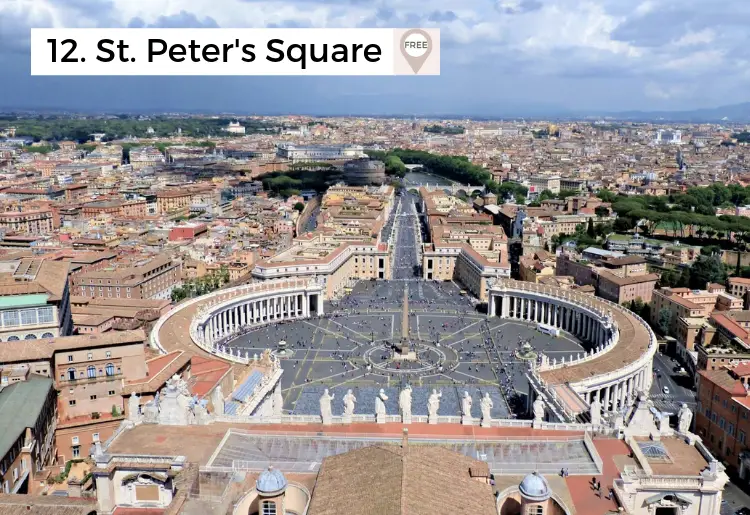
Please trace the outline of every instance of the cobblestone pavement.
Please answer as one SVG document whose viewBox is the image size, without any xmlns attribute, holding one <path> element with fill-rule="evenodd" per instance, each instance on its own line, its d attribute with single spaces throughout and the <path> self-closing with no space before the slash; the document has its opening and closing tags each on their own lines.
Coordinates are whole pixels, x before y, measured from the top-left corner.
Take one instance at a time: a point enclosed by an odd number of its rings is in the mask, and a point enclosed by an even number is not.
<svg viewBox="0 0 750 515">
<path fill-rule="evenodd" d="M 380 388 L 385 388 L 388 396 L 388 413 L 397 413 L 397 391 L 408 383 L 414 388 L 414 414 L 426 414 L 426 399 L 432 388 L 443 390 L 440 415 L 460 415 L 460 398 L 467 390 L 474 400 L 474 412 L 479 413 L 479 400 L 486 391 L 494 401 L 493 417 L 512 417 L 514 401 L 520 404 L 528 389 L 526 378 L 527 363 L 515 356 L 520 341 L 529 341 L 535 350 L 545 352 L 552 358 L 566 358 L 583 350 L 580 343 L 568 334 L 555 338 L 538 332 L 533 324 L 489 318 L 475 311 L 470 301 L 458 293 L 458 287 L 451 283 L 388 281 L 365 281 L 357 284 L 351 294 L 334 305 L 327 305 L 325 317 L 266 326 L 241 336 L 229 343 L 231 347 L 250 354 L 259 354 L 266 348 L 277 349 L 280 341 L 285 341 L 288 351 L 281 361 L 284 372 L 281 379 L 286 411 L 297 414 L 313 414 L 318 412 L 318 398 L 325 387 L 337 396 L 333 404 L 335 414 L 343 410 L 340 399 L 351 388 L 358 400 L 356 413 L 374 413 L 374 398 Z M 409 338 L 418 357 L 415 362 L 396 360 L 392 345 L 402 340 L 401 301 L 405 287 L 409 288 Z"/>
</svg>

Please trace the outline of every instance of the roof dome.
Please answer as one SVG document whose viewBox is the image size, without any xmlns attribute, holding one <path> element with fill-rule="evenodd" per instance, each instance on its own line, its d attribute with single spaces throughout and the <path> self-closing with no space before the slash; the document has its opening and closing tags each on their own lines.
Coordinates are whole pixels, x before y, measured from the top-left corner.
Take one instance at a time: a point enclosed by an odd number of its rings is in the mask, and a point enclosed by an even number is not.
<svg viewBox="0 0 750 515">
<path fill-rule="evenodd" d="M 525 477 L 519 485 L 519 489 L 524 498 L 532 501 L 539 502 L 546 501 L 552 495 L 548 484 L 545 478 L 536 472 L 533 472 Z"/>
<path fill-rule="evenodd" d="M 269 468 L 260 474 L 256 482 L 256 490 L 263 495 L 276 495 L 283 492 L 287 486 L 287 481 L 282 472 L 269 466 Z"/>
</svg>

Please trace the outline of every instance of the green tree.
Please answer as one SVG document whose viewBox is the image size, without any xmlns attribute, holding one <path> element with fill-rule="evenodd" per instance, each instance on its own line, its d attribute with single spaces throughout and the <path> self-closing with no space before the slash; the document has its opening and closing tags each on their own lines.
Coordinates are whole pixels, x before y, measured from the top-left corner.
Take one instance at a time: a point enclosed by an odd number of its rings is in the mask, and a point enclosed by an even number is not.
<svg viewBox="0 0 750 515">
<path fill-rule="evenodd" d="M 587 227 L 586 231 L 587 235 L 591 238 L 596 238 L 596 233 L 594 227 L 593 219 L 589 218 Z"/>
<path fill-rule="evenodd" d="M 302 202 L 298 202 L 294 204 L 294 209 L 298 211 L 298 212 L 302 212 L 303 211 L 305 206 L 304 205 Z"/>
<path fill-rule="evenodd" d="M 595 213 L 597 217 L 601 218 L 609 216 L 609 208 L 608 208 L 604 206 L 597 206 L 595 209 Z"/>
<path fill-rule="evenodd" d="M 614 230 L 617 232 L 626 232 L 631 230 L 635 228 L 635 224 L 632 218 L 622 216 L 618 216 L 618 217 L 614 222 Z"/>
<path fill-rule="evenodd" d="M 690 274 L 689 287 L 696 289 L 706 288 L 707 283 L 717 283 L 721 284 L 725 283 L 727 277 L 727 273 L 718 256 L 710 256 L 700 255 L 690 268 Z"/>
<path fill-rule="evenodd" d="M 550 199 L 553 199 L 555 196 L 550 189 L 544 189 L 539 195 L 537 200 L 541 202 L 542 201 Z"/>
<path fill-rule="evenodd" d="M 658 327 L 662 334 L 668 335 L 670 331 L 671 321 L 671 311 L 666 308 L 662 308 L 659 312 L 658 323 Z"/>
<path fill-rule="evenodd" d="M 615 202 L 617 198 L 617 194 L 608 190 L 601 190 L 597 193 L 597 197 L 603 201 L 604 202 L 611 203 Z"/>
</svg>

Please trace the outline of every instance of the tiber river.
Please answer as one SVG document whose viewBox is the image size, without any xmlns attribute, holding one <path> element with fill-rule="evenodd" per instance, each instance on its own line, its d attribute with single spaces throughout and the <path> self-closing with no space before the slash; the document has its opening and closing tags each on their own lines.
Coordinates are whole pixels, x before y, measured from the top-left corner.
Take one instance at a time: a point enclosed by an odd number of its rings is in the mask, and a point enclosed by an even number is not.
<svg viewBox="0 0 750 515">
<path fill-rule="evenodd" d="M 405 176 L 405 183 L 410 183 L 438 185 L 451 185 L 453 182 L 445 178 L 420 171 L 410 171 Z"/>
</svg>

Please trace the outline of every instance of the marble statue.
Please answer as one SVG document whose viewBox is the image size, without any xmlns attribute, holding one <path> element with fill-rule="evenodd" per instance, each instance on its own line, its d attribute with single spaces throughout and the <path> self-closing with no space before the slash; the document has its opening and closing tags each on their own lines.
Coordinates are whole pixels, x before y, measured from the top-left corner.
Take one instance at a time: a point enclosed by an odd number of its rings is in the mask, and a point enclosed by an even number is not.
<svg viewBox="0 0 750 515">
<path fill-rule="evenodd" d="M 591 424 L 596 425 L 600 425 L 602 416 L 602 407 L 598 397 L 596 395 L 590 404 L 590 410 Z"/>
<path fill-rule="evenodd" d="M 171 425 L 188 425 L 190 418 L 189 413 L 191 408 L 190 403 L 192 399 L 188 389 L 187 383 L 177 373 L 168 380 L 166 386 L 160 391 L 159 411 L 159 415 L 158 419 L 160 424 Z"/>
<path fill-rule="evenodd" d="M 692 411 L 688 407 L 686 403 L 682 403 L 680 410 L 678 412 L 678 428 L 679 432 L 684 434 L 689 433 L 693 416 Z"/>
<path fill-rule="evenodd" d="M 433 424 L 437 423 L 437 419 L 440 402 L 440 398 L 442 397 L 442 391 L 438 393 L 434 388 L 428 400 L 428 422 Z"/>
<path fill-rule="evenodd" d="M 351 389 L 349 389 L 343 399 L 344 409 L 343 413 L 344 417 L 351 417 L 354 413 L 355 408 L 355 404 L 357 401 Z"/>
<path fill-rule="evenodd" d="M 159 422 L 159 409 L 157 404 L 152 401 L 148 401 L 143 408 L 144 419 L 144 423 L 155 424 Z"/>
<path fill-rule="evenodd" d="M 407 384 L 404 389 L 400 391 L 399 398 L 399 408 L 401 412 L 403 422 L 407 423 L 411 421 L 412 411 L 412 390 L 411 386 Z"/>
<path fill-rule="evenodd" d="M 211 396 L 211 400 L 213 408 L 213 413 L 217 415 L 224 415 L 225 404 L 224 397 L 221 385 L 217 385 L 213 391 Z"/>
<path fill-rule="evenodd" d="M 276 384 L 272 397 L 272 414 L 274 417 L 278 417 L 282 416 L 283 412 L 283 399 L 280 382 Z"/>
<path fill-rule="evenodd" d="M 207 409 L 207 400 L 198 400 L 193 404 L 192 411 L 193 415 L 192 419 L 192 423 L 199 425 L 204 425 L 208 423 L 210 419 Z"/>
<path fill-rule="evenodd" d="M 464 391 L 464 395 L 461 401 L 462 419 L 462 423 L 468 423 L 472 418 L 471 412 L 473 401 L 468 391 Z"/>
<path fill-rule="evenodd" d="M 322 420 L 324 425 L 330 425 L 332 416 L 331 403 L 335 396 L 336 395 L 330 395 L 328 389 L 325 389 L 323 395 L 321 396 L 319 401 Z"/>
<path fill-rule="evenodd" d="M 490 425 L 491 419 L 491 411 L 494 406 L 492 399 L 490 397 L 488 392 L 486 392 L 480 401 L 480 408 L 482 415 L 481 425 L 486 427 Z"/>
<path fill-rule="evenodd" d="M 384 422 L 383 418 L 386 414 L 386 408 L 385 403 L 388 399 L 387 395 L 385 394 L 384 389 L 380 389 L 380 390 L 375 400 L 376 419 L 380 419 Z"/>
<path fill-rule="evenodd" d="M 534 422 L 541 422 L 544 420 L 545 412 L 545 407 L 544 402 L 541 397 L 537 397 L 537 399 L 533 403 L 532 408 L 533 410 Z"/>
<path fill-rule="evenodd" d="M 128 403 L 128 414 L 127 419 L 132 422 L 138 422 L 140 418 L 140 400 L 137 393 L 133 393 L 129 398 Z"/>
</svg>

